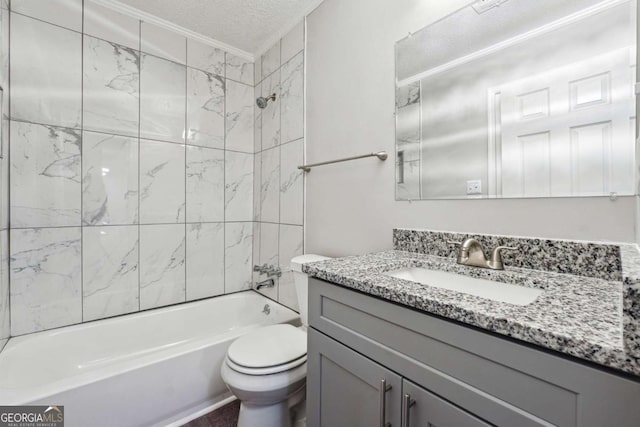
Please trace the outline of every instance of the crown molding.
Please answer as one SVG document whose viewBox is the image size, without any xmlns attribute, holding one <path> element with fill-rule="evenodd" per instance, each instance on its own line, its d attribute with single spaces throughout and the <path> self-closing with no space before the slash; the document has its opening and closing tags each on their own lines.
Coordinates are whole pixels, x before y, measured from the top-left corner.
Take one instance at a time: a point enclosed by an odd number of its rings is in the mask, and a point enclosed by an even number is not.
<svg viewBox="0 0 640 427">
<path fill-rule="evenodd" d="M 122 3 L 116 0 L 87 0 L 128 16 L 130 16 L 145 22 L 159 26 L 189 38 L 220 49 L 253 62 L 257 56 L 251 53 L 219 41 L 183 27 L 159 17 Z"/>
</svg>

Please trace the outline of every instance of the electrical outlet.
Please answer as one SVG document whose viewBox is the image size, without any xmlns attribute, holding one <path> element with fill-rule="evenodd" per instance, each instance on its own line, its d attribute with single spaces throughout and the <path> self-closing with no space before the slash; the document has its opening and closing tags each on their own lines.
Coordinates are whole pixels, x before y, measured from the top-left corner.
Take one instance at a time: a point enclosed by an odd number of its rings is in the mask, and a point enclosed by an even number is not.
<svg viewBox="0 0 640 427">
<path fill-rule="evenodd" d="M 482 194 L 482 181 L 480 180 L 469 180 L 471 181 L 467 181 L 467 194 L 470 195 Z"/>
</svg>

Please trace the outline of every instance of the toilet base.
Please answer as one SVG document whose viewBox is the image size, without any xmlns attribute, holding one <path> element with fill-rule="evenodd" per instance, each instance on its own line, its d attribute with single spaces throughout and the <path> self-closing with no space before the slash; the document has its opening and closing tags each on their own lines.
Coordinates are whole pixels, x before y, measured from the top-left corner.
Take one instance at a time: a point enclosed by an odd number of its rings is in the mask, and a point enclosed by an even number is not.
<svg viewBox="0 0 640 427">
<path fill-rule="evenodd" d="M 254 406 L 241 403 L 237 427 L 253 427 L 257 426 L 268 427 L 291 427 L 291 414 L 289 408 L 287 401 L 267 406 Z"/>
<path fill-rule="evenodd" d="M 292 427 L 306 427 L 306 398 L 290 409 L 292 410 L 292 419 Z"/>
<path fill-rule="evenodd" d="M 300 390 L 296 391 L 290 398 L 281 402 L 270 405 L 252 405 L 241 402 L 237 427 L 253 427 L 257 426 L 264 427 L 304 427 L 306 424 L 306 414 L 305 387 L 303 386 Z"/>
</svg>

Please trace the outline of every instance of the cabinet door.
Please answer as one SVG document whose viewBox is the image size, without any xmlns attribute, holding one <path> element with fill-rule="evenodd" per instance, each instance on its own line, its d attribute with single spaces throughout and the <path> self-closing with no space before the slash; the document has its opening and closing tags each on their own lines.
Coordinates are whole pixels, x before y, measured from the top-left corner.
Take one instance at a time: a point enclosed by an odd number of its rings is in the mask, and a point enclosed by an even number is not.
<svg viewBox="0 0 640 427">
<path fill-rule="evenodd" d="M 402 427 L 487 427 L 492 426 L 478 418 L 443 399 L 404 379 L 403 378 L 402 403 Z"/>
<path fill-rule="evenodd" d="M 308 329 L 308 338 L 307 421 L 309 427 L 380 427 L 385 426 L 400 427 L 400 413 L 401 377 L 332 339 L 312 329 Z"/>
</svg>

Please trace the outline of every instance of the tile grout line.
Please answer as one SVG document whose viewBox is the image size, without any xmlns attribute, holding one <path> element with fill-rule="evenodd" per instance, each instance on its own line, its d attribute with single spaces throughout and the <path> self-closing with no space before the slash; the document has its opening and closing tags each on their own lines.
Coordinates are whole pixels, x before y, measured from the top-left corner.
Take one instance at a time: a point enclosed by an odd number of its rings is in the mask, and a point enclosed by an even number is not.
<svg viewBox="0 0 640 427">
<path fill-rule="evenodd" d="M 81 1 L 81 12 L 80 57 L 81 62 L 80 66 L 81 70 L 80 79 L 81 96 L 80 121 L 80 204 L 80 281 L 81 314 L 81 321 L 83 324 L 85 320 L 84 303 L 84 284 L 85 280 L 84 273 L 84 229 L 83 225 L 84 205 L 84 193 L 83 189 L 84 179 L 83 173 L 84 159 L 84 135 L 83 131 L 84 125 L 84 83 L 84 0 Z"/>
<path fill-rule="evenodd" d="M 227 194 L 226 185 L 227 163 L 227 97 L 228 93 L 227 74 L 227 52 L 224 52 L 224 58 L 223 71 L 224 77 L 223 106 L 223 185 L 223 262 L 223 294 L 227 294 L 227 240 L 226 242 L 227 234 Z"/>
<path fill-rule="evenodd" d="M 281 264 L 280 255 L 280 239 L 281 229 L 282 193 L 282 139 L 283 135 L 282 128 L 282 100 L 283 88 L 282 81 L 283 77 L 282 68 L 282 37 L 279 41 L 280 58 L 279 71 L 280 76 L 279 87 L 279 101 L 278 105 L 279 113 L 279 133 L 278 156 L 279 165 L 278 178 L 278 224 L 277 245 L 276 249 L 278 268 Z M 280 290 L 281 278 L 278 278 L 277 301 L 280 301 Z"/>
<path fill-rule="evenodd" d="M 251 191 L 252 195 L 251 204 L 251 209 L 250 211 L 253 222 L 251 224 L 251 261 L 250 265 L 251 269 L 250 276 L 250 287 L 253 288 L 254 281 L 253 266 L 258 264 L 259 260 L 256 260 L 254 256 L 256 252 L 256 231 L 255 212 L 256 208 L 255 204 L 256 198 L 255 192 L 256 172 L 256 156 L 255 152 L 256 138 L 256 132 L 255 128 L 256 124 L 255 116 L 256 112 L 255 111 L 256 105 L 253 98 L 255 98 L 255 59 L 254 62 L 254 76 L 253 80 L 254 82 L 252 94 L 252 114 L 251 118 L 252 126 L 252 132 L 253 152 L 251 165 L 252 171 L 252 181 L 251 183 L 252 187 Z M 242 71 L 240 75 L 242 76 Z"/>
<path fill-rule="evenodd" d="M 134 135 L 121 133 L 100 131 L 91 129 L 82 129 L 78 127 L 69 127 L 46 123 L 20 119 L 16 118 L 17 119 L 7 119 L 7 120 L 19 123 L 23 123 L 68 130 L 85 132 L 118 137 L 127 138 L 138 138 L 138 135 Z M 204 145 L 190 144 L 185 144 L 189 146 L 210 150 L 227 151 L 235 153 L 250 155 L 256 153 L 235 150 L 205 146 Z M 186 145 L 179 142 L 148 138 L 140 138 L 148 141 L 158 143 L 178 145 Z"/>
<path fill-rule="evenodd" d="M 292 56 L 283 63 L 281 58 L 280 63 L 281 61 L 281 65 L 278 67 L 267 76 L 265 76 L 261 75 L 261 80 L 255 84 L 261 84 L 264 80 L 268 78 L 274 73 L 283 65 L 288 63 L 300 53 L 305 51 L 304 42 L 305 44 L 305 36 L 303 33 L 303 48 L 294 53 Z"/>
<path fill-rule="evenodd" d="M 263 174 L 264 170 L 263 163 L 264 156 L 262 154 L 264 122 L 264 110 L 261 108 L 260 115 L 260 133 L 259 131 L 260 141 L 259 161 L 260 165 L 258 191 L 259 205 L 256 218 L 257 222 L 257 238 L 258 246 L 257 251 L 258 255 L 258 259 L 255 263 L 256 265 L 261 263 L 262 222 L 261 224 L 262 217 L 263 199 L 262 201 L 263 181 Z M 261 81 L 258 85 L 260 90 L 258 97 L 262 96 L 264 87 Z M 260 73 L 262 78 L 263 69 L 262 71 L 263 61 L 261 56 L 260 59 Z M 258 104 L 254 104 L 254 127 L 255 125 L 255 108 Z M 254 98 L 256 94 L 254 89 Z M 254 139 L 256 134 L 254 130 Z M 254 142 L 254 150 L 255 148 L 255 140 Z M 256 239 L 254 239 L 255 244 Z M 252 279 L 253 281 L 253 274 Z"/>
<path fill-rule="evenodd" d="M 40 18 L 28 15 L 22 12 L 15 11 L 13 8 L 9 8 L 10 12 L 13 14 L 46 24 L 57 28 L 65 30 L 70 31 L 76 34 L 83 35 L 84 18 L 82 20 L 81 29 L 80 31 L 67 27 L 54 23 L 44 20 Z M 82 11 L 82 15 L 84 14 Z"/>
<path fill-rule="evenodd" d="M 138 180 L 137 197 L 138 201 L 137 212 L 137 223 L 138 245 L 137 257 L 138 287 L 138 312 L 141 312 L 141 284 L 142 286 L 141 261 L 142 246 L 141 237 L 141 178 L 141 111 L 142 91 L 141 91 L 143 56 L 141 50 L 142 45 L 141 38 L 141 33 L 142 21 L 138 20 L 138 61 L 139 67 L 138 71 L 139 75 L 138 82 L 138 128 L 137 145 L 138 157 L 137 161 L 138 165 L 138 171 L 137 176 Z"/>
<path fill-rule="evenodd" d="M 188 216 L 187 197 L 187 180 L 188 176 L 187 172 L 188 162 L 187 158 L 188 154 L 187 146 L 188 134 L 188 95 L 189 69 L 186 64 L 188 56 L 188 42 L 185 37 L 185 55 L 184 92 L 185 96 L 184 103 L 184 130 L 183 134 L 184 148 L 184 225 L 184 298 L 183 302 L 187 302 L 187 266 L 188 262 L 187 257 L 187 248 L 188 244 L 187 239 L 187 220 Z"/>
<path fill-rule="evenodd" d="M 8 50 L 7 55 L 8 60 L 7 69 L 7 94 L 8 98 L 7 103 L 8 107 L 7 118 L 7 159 L 4 165 L 9 169 L 6 173 L 2 170 L 3 176 L 7 176 L 7 200 L 2 201 L 7 203 L 6 211 L 8 218 L 6 218 L 7 229 L 6 230 L 7 237 L 6 242 L 6 264 L 2 261 L 7 272 L 9 324 L 9 330 L 7 338 L 11 337 L 11 327 L 12 323 L 11 310 L 11 275 L 11 237 L 11 175 L 10 171 L 11 159 L 11 106 L 11 22 L 11 14 L 10 7 L 6 8 L 8 26 L 7 31 L 8 36 L 7 47 Z M 5 219 L 3 218 L 3 226 Z"/>
<path fill-rule="evenodd" d="M 264 156 L 262 156 L 263 151 L 264 137 L 264 122 L 266 107 L 261 111 L 261 121 L 260 138 L 261 142 L 260 146 L 262 151 L 261 152 L 261 207 L 259 219 L 260 219 L 259 232 L 259 263 L 262 263 L 263 259 L 262 247 L 263 239 L 263 235 L 264 223 L 262 222 L 263 218 L 263 214 L 262 209 L 264 205 L 262 198 L 262 188 L 265 170 L 264 165 Z M 265 85 L 261 83 L 260 92 L 260 96 L 270 95 L 265 89 Z M 264 72 L 264 60 L 261 59 L 261 74 L 265 73 Z M 266 290 L 260 293 L 265 294 Z"/>
<path fill-rule="evenodd" d="M 306 67 L 307 63 L 306 58 L 306 17 L 303 17 L 302 22 L 302 104 L 302 132 L 301 153 L 302 165 L 306 164 L 305 158 L 306 156 Z M 302 215 L 301 222 L 302 224 L 301 255 L 305 253 L 305 247 L 306 235 L 305 231 L 306 197 L 306 179 L 305 172 L 301 170 L 299 173 L 301 174 L 302 191 L 301 208 Z"/>
<path fill-rule="evenodd" d="M 280 145 L 282 146 L 290 144 L 296 142 L 297 142 L 304 138 L 302 137 L 292 140 L 285 143 L 281 143 Z M 265 149 L 261 151 L 261 153 L 272 149 L 277 147 L 278 146 L 274 146 Z"/>
<path fill-rule="evenodd" d="M 83 225 L 83 227 L 91 229 L 92 228 L 100 228 L 121 227 L 141 225 L 146 226 L 152 226 L 171 225 L 182 224 L 182 222 L 152 222 L 140 223 L 121 223 L 107 224 L 87 225 Z M 14 227 L 13 230 L 27 230 L 50 229 L 61 229 L 78 228 L 78 225 L 67 225 L 63 226 L 43 226 L 21 227 Z M 213 224 L 224 223 L 225 221 L 222 220 L 218 221 L 187 221 L 186 224 Z M 235 221 L 227 221 L 233 223 L 240 223 L 244 224 L 254 222 L 257 220 L 237 220 Z M 297 226 L 301 226 L 301 223 L 291 223 L 283 222 L 282 225 Z M 270 221 L 260 221 L 258 222 L 269 224 L 279 224 L 281 223 Z"/>
</svg>

